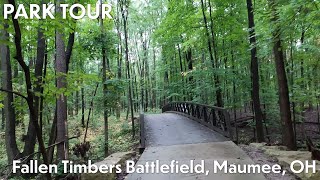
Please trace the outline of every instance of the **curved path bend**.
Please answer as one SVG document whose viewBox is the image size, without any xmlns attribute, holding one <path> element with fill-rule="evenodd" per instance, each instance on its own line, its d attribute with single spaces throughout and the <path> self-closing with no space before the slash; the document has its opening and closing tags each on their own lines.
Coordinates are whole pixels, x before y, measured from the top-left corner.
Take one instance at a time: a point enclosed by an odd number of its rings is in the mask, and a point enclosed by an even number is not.
<svg viewBox="0 0 320 180">
<path fill-rule="evenodd" d="M 192 159 L 196 165 L 205 159 L 205 169 L 210 171 L 208 174 L 187 173 L 188 174 L 178 173 L 169 174 L 158 173 L 138 173 L 136 172 L 128 175 L 127 179 L 130 180 L 266 180 L 262 174 L 227 174 L 222 171 L 214 172 L 213 169 L 215 160 L 221 164 L 226 160 L 230 164 L 249 165 L 254 163 L 239 147 L 220 134 L 184 116 L 172 113 L 162 113 L 164 114 L 145 115 L 146 148 L 136 165 L 136 166 L 149 164 L 158 160 L 160 164 L 169 164 L 174 160 L 179 162 L 179 164 L 189 164 Z M 147 169 L 151 172 L 152 168 L 150 167 Z"/>
</svg>

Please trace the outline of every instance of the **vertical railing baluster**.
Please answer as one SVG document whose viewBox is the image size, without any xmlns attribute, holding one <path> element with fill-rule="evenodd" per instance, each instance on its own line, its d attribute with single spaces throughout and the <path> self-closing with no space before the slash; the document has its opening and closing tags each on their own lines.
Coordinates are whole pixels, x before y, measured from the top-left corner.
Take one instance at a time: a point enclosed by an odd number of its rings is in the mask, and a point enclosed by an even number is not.
<svg viewBox="0 0 320 180">
<path fill-rule="evenodd" d="M 230 120 L 230 116 L 227 110 L 223 110 L 224 118 L 225 123 L 227 127 L 227 131 L 229 132 L 229 137 L 232 141 L 233 139 L 233 134 L 231 125 Z"/>
<path fill-rule="evenodd" d="M 208 123 L 207 110 L 207 108 L 205 106 L 203 109 L 204 119 L 206 123 Z"/>
</svg>

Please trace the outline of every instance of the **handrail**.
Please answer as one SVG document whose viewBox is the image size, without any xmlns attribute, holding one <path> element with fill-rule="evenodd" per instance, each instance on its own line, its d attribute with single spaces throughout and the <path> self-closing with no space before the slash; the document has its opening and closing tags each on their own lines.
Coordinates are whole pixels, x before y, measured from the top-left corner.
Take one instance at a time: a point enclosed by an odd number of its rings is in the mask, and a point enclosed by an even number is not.
<svg viewBox="0 0 320 180">
<path fill-rule="evenodd" d="M 166 105 L 162 107 L 162 112 L 170 112 L 170 111 L 185 115 L 192 119 L 213 130 L 218 132 L 232 140 L 233 140 L 233 135 L 231 126 L 230 117 L 228 110 L 224 108 L 220 107 L 206 105 L 192 102 L 173 102 Z"/>
</svg>

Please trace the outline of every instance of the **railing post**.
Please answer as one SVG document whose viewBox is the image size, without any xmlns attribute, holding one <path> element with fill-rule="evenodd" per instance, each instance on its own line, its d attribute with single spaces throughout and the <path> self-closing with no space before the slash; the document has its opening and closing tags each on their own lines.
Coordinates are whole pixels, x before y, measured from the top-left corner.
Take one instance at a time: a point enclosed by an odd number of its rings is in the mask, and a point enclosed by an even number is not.
<svg viewBox="0 0 320 180">
<path fill-rule="evenodd" d="M 145 119 L 144 115 L 145 116 L 141 111 L 140 118 L 139 117 L 140 121 L 140 142 L 139 153 L 142 154 L 145 149 L 146 145 L 145 127 L 144 123 L 145 125 L 144 117 Z"/>
<path fill-rule="evenodd" d="M 210 121 L 208 121 L 208 117 L 207 114 L 208 116 L 207 111 L 207 107 L 203 107 L 203 114 L 205 122 L 209 123 L 208 122 Z"/>
<path fill-rule="evenodd" d="M 227 110 L 223 110 L 223 113 L 225 118 L 224 118 L 227 128 L 227 129 L 229 133 L 229 137 L 233 142 L 233 134 L 230 120 L 230 116 Z"/>
</svg>

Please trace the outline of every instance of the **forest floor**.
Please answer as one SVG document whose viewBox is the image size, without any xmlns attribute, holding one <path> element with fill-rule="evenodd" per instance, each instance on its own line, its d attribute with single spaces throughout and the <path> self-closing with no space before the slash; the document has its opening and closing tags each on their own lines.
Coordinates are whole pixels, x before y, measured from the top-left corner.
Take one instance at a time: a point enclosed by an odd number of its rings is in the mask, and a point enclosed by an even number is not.
<svg viewBox="0 0 320 180">
<path fill-rule="evenodd" d="M 109 120 L 109 154 L 117 152 L 122 152 L 129 151 L 135 149 L 138 143 L 138 134 L 139 126 L 137 126 L 138 122 L 135 121 L 136 126 L 135 127 L 135 137 L 132 141 L 132 126 L 130 118 L 126 121 L 126 113 L 122 113 L 120 119 L 118 119 L 113 115 L 108 118 Z M 104 159 L 104 123 L 103 116 L 96 116 L 94 115 L 89 122 L 89 126 L 86 141 L 90 142 L 90 150 L 88 155 L 89 159 L 95 162 Z M 75 144 L 83 141 L 85 132 L 85 128 L 79 128 L 79 124 L 70 124 L 69 127 L 70 137 L 75 134 L 80 130 L 81 136 L 77 139 L 70 141 L 70 145 L 71 144 Z M 135 114 L 135 118 L 139 116 L 138 114 Z M 72 150 L 72 145 L 70 147 Z"/>
<path fill-rule="evenodd" d="M 136 126 L 135 130 L 136 136 L 132 141 L 132 135 L 131 120 L 126 120 L 126 114 L 124 111 L 121 115 L 120 119 L 118 119 L 113 115 L 109 117 L 109 154 L 117 152 L 123 152 L 133 150 L 137 148 L 139 140 L 138 139 L 138 130 L 139 126 Z M 90 149 L 87 155 L 89 159 L 95 162 L 99 161 L 104 159 L 104 125 L 103 116 L 98 112 L 94 112 L 90 119 L 88 131 L 86 141 L 90 142 Z M 75 145 L 80 143 L 84 141 L 85 128 L 82 128 L 81 121 L 81 116 L 79 112 L 79 115 L 74 116 L 68 118 L 69 124 L 68 128 L 69 130 L 69 137 L 73 137 L 80 133 L 80 137 L 75 139 L 70 140 L 69 148 L 70 146 L 69 158 L 75 162 L 80 161 L 84 161 L 78 157 L 73 154 L 72 149 Z M 0 178 L 5 175 L 6 168 L 7 162 L 5 143 L 4 130 L 0 130 Z M 21 140 L 21 138 L 25 132 L 21 131 L 17 131 L 17 140 L 20 151 L 21 149 L 22 151 L 24 143 Z M 50 133 L 50 124 L 44 126 L 44 133 Z M 87 121 L 87 111 L 86 114 L 85 121 Z M 138 117 L 138 114 L 135 114 L 135 117 Z M 27 118 L 24 124 L 27 124 Z M 24 129 L 23 125 L 20 125 Z M 138 124 L 137 120 L 135 123 Z M 45 141 L 48 142 L 47 138 Z M 37 151 L 38 147 L 35 148 Z"/>
<path fill-rule="evenodd" d="M 263 151 L 258 149 L 255 147 L 248 145 L 239 145 L 240 148 L 247 153 L 248 156 L 257 164 L 262 165 L 267 164 L 271 166 L 277 164 L 277 159 L 269 156 L 264 153 L 263 152 Z M 276 174 L 271 172 L 272 173 L 266 174 L 263 175 L 269 180 L 296 180 L 297 178 L 296 176 L 290 173 L 289 172 L 284 175 L 280 174 Z"/>
</svg>

